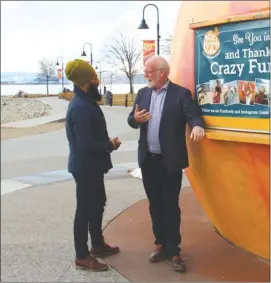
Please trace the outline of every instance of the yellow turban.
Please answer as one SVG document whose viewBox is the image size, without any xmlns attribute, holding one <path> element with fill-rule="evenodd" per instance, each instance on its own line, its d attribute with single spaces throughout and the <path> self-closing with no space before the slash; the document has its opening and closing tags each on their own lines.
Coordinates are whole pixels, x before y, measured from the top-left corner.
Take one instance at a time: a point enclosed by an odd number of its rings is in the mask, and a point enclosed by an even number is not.
<svg viewBox="0 0 271 283">
<path fill-rule="evenodd" d="M 83 60 L 79 59 L 74 59 L 76 60 L 71 61 L 66 64 L 65 71 L 67 79 L 71 81 L 76 85 L 78 86 L 83 85 L 97 79 L 97 74 L 93 67 L 87 62 Z"/>
</svg>

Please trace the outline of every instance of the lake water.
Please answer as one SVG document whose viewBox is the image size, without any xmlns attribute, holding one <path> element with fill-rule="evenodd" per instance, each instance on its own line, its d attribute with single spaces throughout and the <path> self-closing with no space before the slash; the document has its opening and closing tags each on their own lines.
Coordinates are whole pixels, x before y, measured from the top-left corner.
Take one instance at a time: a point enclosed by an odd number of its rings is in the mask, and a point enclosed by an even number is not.
<svg viewBox="0 0 271 283">
<path fill-rule="evenodd" d="M 6 95 L 8 96 L 17 94 L 20 90 L 29 94 L 46 94 L 47 90 L 46 85 L 1 85 L 1 96 Z M 124 94 L 129 93 L 129 84 L 112 84 L 112 86 L 110 85 L 106 85 L 107 90 L 112 92 L 114 94 Z M 62 85 L 61 84 L 59 85 L 49 85 L 49 94 L 58 94 L 60 93 L 62 89 Z M 135 94 L 140 88 L 147 86 L 144 84 L 135 84 L 134 86 L 134 90 Z M 65 84 L 64 87 L 73 90 L 73 85 L 71 84 Z M 103 94 L 103 89 L 104 85 L 102 85 L 102 92 Z"/>
</svg>

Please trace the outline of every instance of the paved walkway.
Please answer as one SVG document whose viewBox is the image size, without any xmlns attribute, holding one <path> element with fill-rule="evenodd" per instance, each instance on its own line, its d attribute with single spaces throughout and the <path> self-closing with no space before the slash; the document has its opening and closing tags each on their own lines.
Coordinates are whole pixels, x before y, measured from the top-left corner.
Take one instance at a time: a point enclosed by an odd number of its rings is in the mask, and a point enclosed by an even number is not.
<svg viewBox="0 0 271 283">
<path fill-rule="evenodd" d="M 49 171 L 41 172 L 33 174 L 11 178 L 3 179 L 1 181 L 1 196 L 16 191 L 26 188 L 35 186 L 46 185 L 66 181 L 73 180 L 72 175 L 66 170 L 53 170 Z M 129 163 L 115 164 L 111 170 L 105 175 L 107 179 L 126 177 L 128 172 L 134 170 L 138 166 L 137 162 L 131 162 Z"/>
<path fill-rule="evenodd" d="M 67 282 L 128 282 L 128 279 L 112 267 L 105 273 L 92 273 L 75 270 L 73 264 L 74 257 L 73 236 L 72 232 L 75 202 L 74 182 L 70 174 L 65 170 L 54 170 L 56 171 L 43 172 L 1 180 L 1 202 L 2 212 L 1 219 L 2 225 L 1 234 L 2 238 L 1 245 L 2 256 L 1 263 L 1 282 Z M 140 178 L 132 178 L 127 171 L 138 167 L 136 162 L 128 163 L 114 164 L 114 168 L 105 176 L 105 182 L 107 194 L 107 204 L 104 217 L 103 228 L 107 225 L 121 213 L 139 201 L 146 198 Z M 114 244 L 108 237 L 107 242 Z M 183 185 L 188 185 L 186 178 Z"/>
<path fill-rule="evenodd" d="M 6 123 L 2 124 L 1 127 L 23 128 L 26 128 L 36 126 L 47 123 L 55 122 L 64 120 L 65 118 L 67 109 L 69 102 L 65 100 L 57 98 L 58 97 L 44 97 L 40 98 L 35 98 L 38 100 L 44 103 L 48 104 L 52 107 L 51 114 L 47 116 L 41 117 L 38 118 L 25 120 Z M 128 113 L 131 109 L 131 107 L 115 106 L 112 107 L 108 106 L 102 106 L 102 109 L 109 111 L 113 113 L 118 114 Z"/>
<path fill-rule="evenodd" d="M 200 282 L 204 281 L 253 282 L 269 282 L 269 272 L 270 264 L 256 256 L 230 245 L 216 234 L 189 186 L 188 180 L 184 177 L 180 201 L 182 212 L 183 256 L 188 265 L 188 271 L 185 275 L 175 274 L 166 263 L 150 264 L 147 259 L 153 247 L 153 238 L 145 193 L 140 178 L 133 178 L 128 174 L 128 170 L 136 167 L 135 163 L 114 164 L 113 169 L 106 175 L 105 180 L 107 195 L 107 204 L 104 216 L 103 228 L 106 241 L 121 248 L 121 254 L 104 259 L 111 266 L 108 272 L 96 273 L 75 270 L 73 265 L 74 259 L 74 251 L 72 230 L 75 205 L 75 184 L 67 170 L 59 170 L 17 177 L 1 181 L 1 206 L 2 210 L 1 221 L 1 282 L 127 282 L 131 281 L 140 282 Z M 13 181 L 18 183 L 17 189 L 8 191 L 8 181 Z"/>
<path fill-rule="evenodd" d="M 62 182 L 40 185 L 24 188 L 24 189 L 1 196 L 1 206 L 2 210 L 1 221 L 1 282 L 125 282 L 130 281 L 111 267 L 108 272 L 96 273 L 75 270 L 74 265 L 73 223 L 75 204 L 75 185 L 73 181 L 64 181 Z M 140 180 L 129 177 L 127 172 L 114 170 L 116 172 L 111 172 L 111 176 L 107 176 L 105 182 L 107 194 L 107 204 L 104 217 L 104 226 L 114 219 L 117 215 L 138 201 L 145 198 L 145 194 Z M 116 244 L 109 239 L 105 239 L 112 244 Z"/>
<path fill-rule="evenodd" d="M 71 175 L 66 171 L 68 152 L 65 130 L 55 132 L 15 139 L 6 140 L 1 143 L 2 150 L 1 163 L 1 206 L 2 210 L 1 219 L 1 282 L 67 282 L 125 282 L 130 281 L 112 267 L 108 272 L 98 273 L 92 273 L 74 270 L 73 222 L 75 203 L 75 185 Z M 136 152 L 137 146 L 138 132 L 131 129 L 127 124 L 127 115 L 130 110 L 122 107 L 105 107 L 104 112 L 107 120 L 109 135 L 114 136 L 119 136 L 122 141 L 122 145 L 118 151 L 112 153 L 112 160 L 115 167 L 106 175 L 105 180 L 108 200 L 104 217 L 104 226 L 114 219 L 117 215 L 138 201 L 145 198 L 141 180 L 132 178 L 127 171 L 137 167 L 137 156 Z M 32 119 L 31 125 L 38 124 L 37 119 Z M 60 101 L 68 105 L 65 101 Z"/>
<path fill-rule="evenodd" d="M 183 187 L 180 196 L 180 205 L 182 213 L 182 222 L 181 229 L 182 237 L 181 254 L 187 266 L 187 271 L 184 275 L 173 272 L 170 266 L 165 261 L 158 263 L 149 263 L 148 258 L 154 246 L 154 239 L 149 214 L 149 206 L 147 200 L 143 200 L 130 207 L 121 214 L 105 228 L 104 232 L 105 236 L 118 245 L 122 247 L 122 253 L 118 255 L 107 258 L 107 261 L 126 277 L 135 282 L 270 282 L 270 262 L 240 248 L 231 245 L 215 232 L 210 222 L 202 209 L 200 204 L 190 187 Z"/>
<path fill-rule="evenodd" d="M 68 151 L 65 130 L 28 137 L 2 141 L 1 146 L 1 270 L 1 282 L 118 282 L 137 281 L 154 282 L 164 278 L 166 282 L 177 280 L 171 270 L 162 267 L 160 271 L 161 276 L 154 279 L 153 274 L 158 274 L 156 265 L 152 267 L 147 264 L 146 258 L 153 246 L 149 218 L 147 211 L 146 198 L 140 177 L 140 172 L 137 168 L 137 149 L 138 132 L 130 128 L 127 124 L 127 117 L 131 108 L 102 106 L 106 118 L 110 136 L 119 136 L 123 142 L 119 150 L 111 154 L 114 167 L 106 176 L 105 181 L 107 196 L 107 204 L 104 217 L 104 223 L 106 240 L 111 244 L 119 244 L 123 252 L 114 258 L 106 259 L 112 266 L 108 272 L 94 273 L 74 270 L 73 222 L 75 205 L 75 185 L 71 176 L 66 169 Z M 222 250 L 212 249 L 213 240 L 204 242 L 205 252 L 200 255 L 202 264 L 208 258 L 210 249 L 215 253 Z M 66 101 L 48 98 L 53 103 L 58 103 L 59 114 L 64 115 L 64 108 L 68 105 Z M 186 239 L 201 239 L 202 231 L 199 224 L 197 232 L 184 234 Z M 183 219 L 194 221 L 196 215 L 186 211 Z M 225 244 L 222 255 L 227 254 L 232 247 Z M 186 199 L 185 203 L 186 207 L 197 208 L 193 203 Z M 184 188 L 190 186 L 188 181 L 185 177 L 183 183 Z M 230 277 L 219 278 L 215 276 L 216 281 L 223 281 Z M 258 268 L 261 276 L 265 274 L 265 269 Z M 129 175 L 128 169 L 133 170 L 134 178 Z M 191 242 L 189 248 L 193 251 L 195 243 Z M 201 277 L 189 277 L 193 272 L 187 278 L 191 281 Z M 217 258 L 211 258 L 210 265 L 214 264 Z M 138 247 L 138 240 L 144 240 L 142 245 Z M 209 223 L 206 218 L 202 218 L 204 223 Z M 178 281 L 187 281 L 178 276 Z M 32 125 L 39 122 L 32 119 Z M 193 261 L 187 252 L 187 259 Z M 230 256 L 227 261 L 235 261 Z M 238 263 L 234 267 L 238 271 Z M 134 276 L 136 271 L 139 277 Z"/>
<path fill-rule="evenodd" d="M 65 129 L 57 131 L 25 137 L 1 141 L 1 167 L 2 178 L 17 177 L 15 176 L 27 175 L 32 173 L 62 169 L 66 167 L 68 154 L 68 146 L 66 136 Z M 136 152 L 138 143 L 137 143 L 139 132 L 130 128 L 127 123 L 127 117 L 129 110 L 125 108 L 114 108 L 105 107 L 104 112 L 107 122 L 109 135 L 113 137 L 118 136 L 122 142 L 120 149 L 112 154 L 113 162 L 117 164 L 119 163 L 136 162 L 137 160 L 137 156 Z"/>
</svg>

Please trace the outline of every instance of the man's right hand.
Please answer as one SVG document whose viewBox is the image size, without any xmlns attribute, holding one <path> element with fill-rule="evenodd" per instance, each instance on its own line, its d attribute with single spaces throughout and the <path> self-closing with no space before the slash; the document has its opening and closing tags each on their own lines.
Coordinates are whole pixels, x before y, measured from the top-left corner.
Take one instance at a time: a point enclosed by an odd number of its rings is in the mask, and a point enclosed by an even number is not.
<svg viewBox="0 0 271 283">
<path fill-rule="evenodd" d="M 140 106 L 136 105 L 134 114 L 134 118 L 137 123 L 139 123 L 139 124 L 148 122 L 149 119 L 151 119 L 151 114 L 144 109 L 140 111 L 139 112 L 139 107 Z"/>
</svg>

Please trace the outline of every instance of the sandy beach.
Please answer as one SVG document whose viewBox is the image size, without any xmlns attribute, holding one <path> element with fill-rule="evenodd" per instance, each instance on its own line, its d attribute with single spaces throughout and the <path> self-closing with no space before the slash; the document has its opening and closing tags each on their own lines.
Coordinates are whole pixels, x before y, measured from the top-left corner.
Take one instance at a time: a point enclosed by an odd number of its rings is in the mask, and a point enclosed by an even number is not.
<svg viewBox="0 0 271 283">
<path fill-rule="evenodd" d="M 1 140 L 23 137 L 31 135 L 40 134 L 58 130 L 62 129 L 65 125 L 64 121 L 48 123 L 33 127 L 23 128 L 3 127 L 3 124 L 7 123 L 12 122 L 37 118 L 50 115 L 52 108 L 50 105 L 43 103 L 34 98 L 30 98 L 6 97 L 1 97 Z"/>
<path fill-rule="evenodd" d="M 34 98 L 18 97 L 14 97 L 1 97 L 1 125 L 5 123 L 18 121 L 37 118 L 43 116 L 47 116 L 51 114 L 52 107 L 50 105 L 43 103 L 38 100 Z"/>
</svg>

